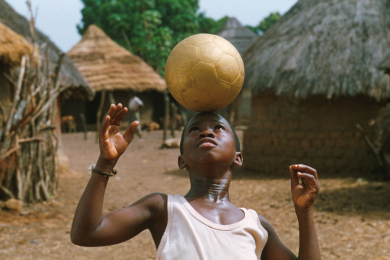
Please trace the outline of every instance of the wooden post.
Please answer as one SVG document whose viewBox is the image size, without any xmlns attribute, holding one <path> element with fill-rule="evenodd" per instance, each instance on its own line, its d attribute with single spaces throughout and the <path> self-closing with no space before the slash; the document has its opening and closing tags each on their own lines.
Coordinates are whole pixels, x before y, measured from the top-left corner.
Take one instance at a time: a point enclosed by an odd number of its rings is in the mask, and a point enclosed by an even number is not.
<svg viewBox="0 0 390 260">
<path fill-rule="evenodd" d="M 165 91 L 164 94 L 164 102 L 165 108 L 164 123 L 163 140 L 164 142 L 167 138 L 167 132 L 169 120 L 169 113 L 170 107 L 169 97 L 167 91 Z"/>
<path fill-rule="evenodd" d="M 101 95 L 101 99 L 99 107 L 97 114 L 97 127 L 96 131 L 95 142 L 98 143 L 99 137 L 100 126 L 101 120 L 101 116 L 105 101 L 105 96 L 106 92 L 105 89 L 103 89 Z"/>
<path fill-rule="evenodd" d="M 170 112 L 171 116 L 171 120 L 170 118 L 171 124 L 171 135 L 173 139 L 175 136 L 175 132 L 174 132 L 176 128 L 176 120 L 177 110 L 177 106 L 172 102 L 170 103 L 171 107 L 170 105 L 171 113 Z"/>
<path fill-rule="evenodd" d="M 113 92 L 111 91 L 108 92 L 108 97 L 110 104 L 116 104 L 113 94 Z"/>
<path fill-rule="evenodd" d="M 82 121 L 82 125 L 84 134 L 84 140 L 87 140 L 87 126 L 85 117 L 83 113 L 81 113 L 79 114 Z"/>
</svg>

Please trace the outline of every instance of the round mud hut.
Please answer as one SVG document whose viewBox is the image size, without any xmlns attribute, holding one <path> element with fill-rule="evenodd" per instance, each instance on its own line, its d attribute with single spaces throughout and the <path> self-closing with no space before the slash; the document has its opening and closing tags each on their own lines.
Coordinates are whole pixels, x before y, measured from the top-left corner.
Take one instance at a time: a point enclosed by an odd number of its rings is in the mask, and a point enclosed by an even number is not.
<svg viewBox="0 0 390 260">
<path fill-rule="evenodd" d="M 370 127 L 377 114 L 377 110 L 390 98 L 390 79 L 378 66 L 390 52 L 390 2 L 385 0 L 300 0 L 270 29 L 251 46 L 244 55 L 246 74 L 244 88 L 252 90 L 252 110 L 250 127 L 244 132 L 244 155 L 246 168 L 269 173 L 284 171 L 288 171 L 288 166 L 297 163 L 307 164 L 324 173 L 371 173 L 380 168 L 375 156 L 356 125 L 360 125 L 366 135 L 371 137 L 374 127 Z"/>
<path fill-rule="evenodd" d="M 110 103 L 121 103 L 126 107 L 128 104 L 131 90 L 137 92 L 137 96 L 143 101 L 145 106 L 141 111 L 141 122 L 147 122 L 153 120 L 151 119 L 160 116 L 155 114 L 160 112 L 163 105 L 163 98 L 162 93 L 167 87 L 164 79 L 150 66 L 140 58 L 132 54 L 108 37 L 100 28 L 95 25 L 90 25 L 79 43 L 76 44 L 68 53 L 80 72 L 97 93 L 93 101 L 86 104 L 87 108 L 86 120 L 88 124 L 96 124 L 96 117 L 101 101 L 106 99 L 102 107 L 105 112 L 108 108 Z M 79 104 L 68 103 L 63 109 L 68 111 L 68 113 L 75 113 Z M 108 92 L 108 98 L 104 98 L 101 93 Z"/>
<path fill-rule="evenodd" d="M 242 56 L 251 44 L 252 44 L 257 40 L 259 36 L 244 26 L 234 17 L 228 17 L 223 27 L 217 34 L 218 35 L 224 38 L 234 45 L 240 54 Z M 250 119 L 251 103 L 251 89 L 243 89 L 240 93 L 238 97 L 233 104 L 222 110 L 221 113 L 231 121 L 234 125 L 249 124 Z"/>
</svg>

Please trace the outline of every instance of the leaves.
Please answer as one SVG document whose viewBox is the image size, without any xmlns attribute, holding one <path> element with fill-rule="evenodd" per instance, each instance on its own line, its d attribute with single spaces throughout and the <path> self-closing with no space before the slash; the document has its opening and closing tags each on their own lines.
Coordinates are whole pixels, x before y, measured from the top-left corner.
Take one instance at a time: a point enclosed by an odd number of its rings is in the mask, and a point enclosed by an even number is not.
<svg viewBox="0 0 390 260">
<path fill-rule="evenodd" d="M 276 13 L 272 13 L 261 21 L 258 25 L 253 27 L 251 26 L 247 26 L 247 28 L 248 28 L 254 32 L 259 35 L 261 35 L 264 33 L 276 23 L 282 17 L 279 12 L 274 12 Z"/>
</svg>

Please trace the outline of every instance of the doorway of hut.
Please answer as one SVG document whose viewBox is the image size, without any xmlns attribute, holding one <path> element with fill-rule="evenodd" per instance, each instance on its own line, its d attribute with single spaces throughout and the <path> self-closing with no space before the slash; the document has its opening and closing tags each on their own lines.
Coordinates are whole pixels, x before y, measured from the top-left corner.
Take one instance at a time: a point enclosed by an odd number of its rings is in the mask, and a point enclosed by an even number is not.
<svg viewBox="0 0 390 260">
<path fill-rule="evenodd" d="M 136 96 L 141 99 L 145 106 L 140 110 L 140 117 L 141 124 L 147 124 L 152 121 L 156 122 L 160 124 L 160 120 L 164 117 L 164 97 L 163 93 L 156 91 L 152 91 L 137 92 Z M 85 106 L 86 119 L 87 127 L 89 131 L 96 131 L 97 115 L 101 101 L 102 97 L 102 92 L 100 91 L 96 93 L 95 97 L 92 101 L 86 102 Z M 116 104 L 121 103 L 127 108 L 130 99 L 130 95 L 129 91 L 119 91 L 117 90 L 112 92 L 112 95 L 114 99 Z M 101 116 L 103 117 L 111 105 L 109 96 L 107 91 L 106 93 Z M 125 127 L 131 122 L 128 116 L 123 119 L 123 126 Z"/>
</svg>

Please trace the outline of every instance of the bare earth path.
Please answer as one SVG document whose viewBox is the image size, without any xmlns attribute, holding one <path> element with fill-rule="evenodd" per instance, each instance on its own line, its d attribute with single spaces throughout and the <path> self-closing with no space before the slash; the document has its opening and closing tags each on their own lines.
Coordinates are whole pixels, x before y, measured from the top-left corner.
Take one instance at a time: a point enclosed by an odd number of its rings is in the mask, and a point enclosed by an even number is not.
<svg viewBox="0 0 390 260">
<path fill-rule="evenodd" d="M 96 162 L 98 155 L 98 146 L 94 141 L 94 133 L 89 134 L 88 141 L 84 141 L 81 133 L 63 135 L 64 150 L 69 159 L 70 173 L 61 175 L 58 192 L 50 202 L 24 207 L 21 214 L 0 210 L 0 259 L 117 259 L 154 259 L 156 251 L 149 232 L 144 232 L 131 241 L 110 247 L 96 248 L 84 248 L 73 245 L 70 241 L 69 234 L 73 215 L 79 198 L 89 178 L 87 171 L 89 165 Z M 384 260 L 390 259 L 390 183 L 359 180 L 351 177 L 335 178 L 323 169 L 317 169 L 320 176 L 321 189 L 315 208 L 315 218 L 323 259 Z M 105 213 L 115 209 L 127 206 L 143 196 L 153 192 L 160 192 L 174 194 L 185 194 L 189 187 L 186 172 L 177 170 L 178 149 L 158 149 L 161 143 L 162 131 L 150 132 L 141 143 L 136 138 L 117 166 L 119 172 L 118 177 L 111 179 L 108 186 L 104 207 Z M 253 208 L 269 220 L 284 243 L 296 253 L 298 249 L 298 231 L 297 222 L 290 196 L 289 175 L 287 165 L 285 176 L 275 175 L 264 175 L 239 169 L 235 174 L 231 189 L 231 201 L 240 207 Z"/>
</svg>

